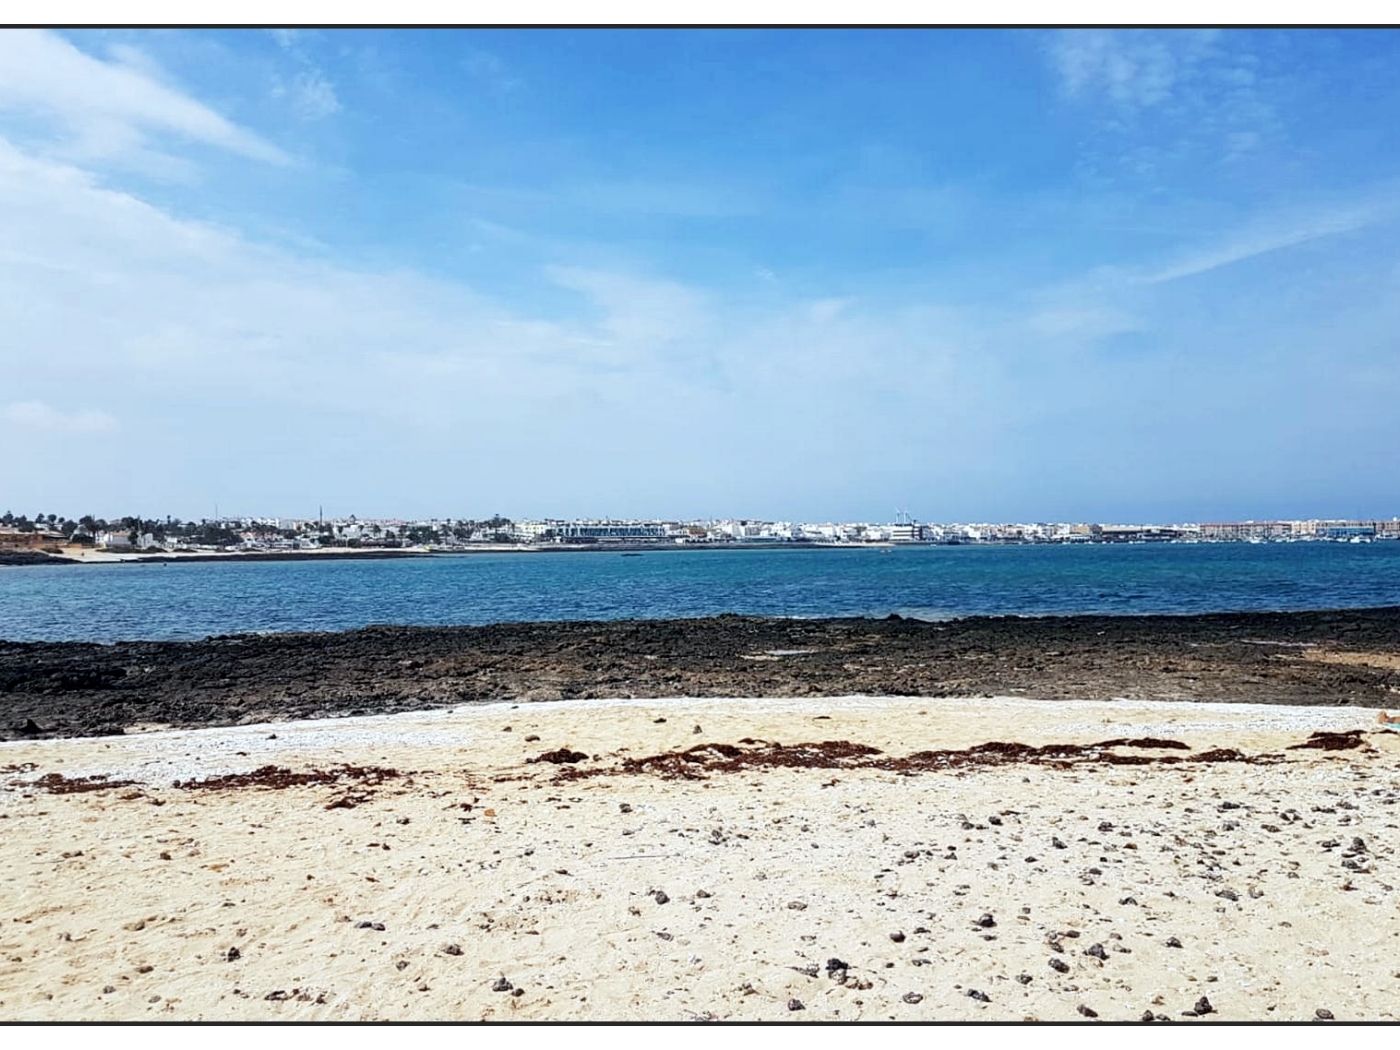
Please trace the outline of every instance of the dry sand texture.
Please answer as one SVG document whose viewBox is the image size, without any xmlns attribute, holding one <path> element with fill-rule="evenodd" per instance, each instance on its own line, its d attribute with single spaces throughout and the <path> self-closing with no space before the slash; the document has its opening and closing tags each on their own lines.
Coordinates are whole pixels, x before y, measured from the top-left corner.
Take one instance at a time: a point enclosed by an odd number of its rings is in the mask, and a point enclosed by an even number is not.
<svg viewBox="0 0 1400 1050">
<path fill-rule="evenodd" d="M 586 701 L 0 745 L 0 1017 L 8 1019 L 1090 1019 L 1311 1019 L 1321 1009 L 1341 1020 L 1394 1018 L 1400 989 L 1400 919 L 1395 892 L 1400 735 L 1375 729 L 1374 711 L 1230 705 L 849 697 L 836 699 Z M 1035 745 L 1133 740 L 1094 752 L 990 750 L 897 763 L 912 753 L 1009 741 Z M 1316 732 L 1351 731 L 1350 750 L 1288 749 Z M 647 764 L 635 760 L 707 743 L 735 746 Z M 195 787 L 171 786 L 268 767 L 291 770 Z M 573 764 L 525 761 L 560 748 L 589 756 Z M 867 745 L 805 752 L 771 745 L 826 741 Z"/>
</svg>

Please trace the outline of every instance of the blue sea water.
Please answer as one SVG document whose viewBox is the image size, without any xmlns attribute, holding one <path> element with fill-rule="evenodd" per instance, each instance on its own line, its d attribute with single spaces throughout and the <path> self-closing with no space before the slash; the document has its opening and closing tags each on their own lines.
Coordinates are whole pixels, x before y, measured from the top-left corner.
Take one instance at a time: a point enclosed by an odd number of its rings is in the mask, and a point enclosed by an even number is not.
<svg viewBox="0 0 1400 1050">
<path fill-rule="evenodd" d="M 635 558 L 600 552 L 447 555 L 414 559 L 0 567 L 0 638 L 10 640 L 184 639 L 245 632 L 339 630 L 373 624 L 447 625 L 526 621 L 692 617 L 728 613 L 803 617 L 900 615 L 936 619 L 980 614 L 1163 613 L 1340 608 L 1400 605 L 1400 542 L 1371 543 L 1032 546 L 853 549 L 654 551 Z"/>
</svg>

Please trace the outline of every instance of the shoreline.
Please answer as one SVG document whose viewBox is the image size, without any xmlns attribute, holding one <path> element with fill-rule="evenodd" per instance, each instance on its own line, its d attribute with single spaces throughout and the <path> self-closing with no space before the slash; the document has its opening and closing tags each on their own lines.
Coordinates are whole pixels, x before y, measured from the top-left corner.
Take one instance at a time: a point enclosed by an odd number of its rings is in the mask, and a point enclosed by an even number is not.
<svg viewBox="0 0 1400 1050">
<path fill-rule="evenodd" d="M 801 550 L 863 550 L 886 553 L 896 550 L 1042 548 L 1149 548 L 1241 545 L 1247 541 L 1215 540 L 1185 540 L 1177 541 L 1015 542 L 986 541 L 972 542 L 830 542 L 796 541 L 667 544 L 657 543 L 529 544 L 481 544 L 466 548 L 318 548 L 295 550 L 215 551 L 146 553 L 69 547 L 61 554 L 30 550 L 0 551 L 0 569 L 49 565 L 99 565 L 157 563 L 162 564 L 259 561 L 305 561 L 351 559 L 452 557 L 500 554 L 547 554 L 578 553 L 627 555 L 714 552 Z M 1308 540 L 1274 541 L 1270 545 L 1347 543 L 1343 540 L 1312 539 Z"/>
<path fill-rule="evenodd" d="M 568 621 L 449 627 L 370 627 L 341 632 L 223 636 L 196 641 L 0 642 L 0 739 L 118 735 L 149 725 L 192 727 L 426 710 L 495 702 L 576 701 L 611 697 L 728 696 L 818 697 L 861 694 L 935 697 L 1017 695 L 1050 700 L 1162 700 L 1379 708 L 1400 707 L 1400 608 L 1169 616 L 976 617 L 935 622 L 900 619 L 784 619 L 730 616 L 676 620 Z"/>
<path fill-rule="evenodd" d="M 497 554 L 556 554 L 561 553 L 634 554 L 712 551 L 748 551 L 850 549 L 886 550 L 898 546 L 914 548 L 960 546 L 965 544 L 909 543 L 895 544 L 858 543 L 822 543 L 795 541 L 789 542 L 726 544 L 678 544 L 672 545 L 637 543 L 576 544 L 482 544 L 467 548 L 440 549 L 428 548 L 320 548 L 284 551 L 216 551 L 148 553 L 70 548 L 63 555 L 40 551 L 0 552 L 0 568 L 56 564 L 71 565 L 98 565 L 160 563 L 164 564 L 249 561 L 305 561 L 349 559 L 452 557 Z"/>
</svg>

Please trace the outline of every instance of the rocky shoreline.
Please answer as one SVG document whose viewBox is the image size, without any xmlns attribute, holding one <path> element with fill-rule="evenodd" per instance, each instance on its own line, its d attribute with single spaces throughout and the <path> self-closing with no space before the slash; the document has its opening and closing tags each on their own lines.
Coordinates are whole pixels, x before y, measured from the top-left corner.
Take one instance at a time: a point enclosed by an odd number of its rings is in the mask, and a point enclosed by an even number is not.
<svg viewBox="0 0 1400 1050">
<path fill-rule="evenodd" d="M 1043 699 L 1144 699 L 1379 707 L 1400 706 L 1400 608 L 1293 613 L 1121 617 L 971 618 L 943 623 L 890 619 L 797 620 L 730 616 L 688 620 L 504 624 L 480 627 L 372 627 L 348 632 L 228 636 L 192 642 L 26 643 L 0 641 L 0 739 L 118 734 L 146 726 L 201 727 L 289 719 L 392 713 L 474 703 L 620 697 L 890 695 L 925 696 L 1017 695 Z"/>
</svg>

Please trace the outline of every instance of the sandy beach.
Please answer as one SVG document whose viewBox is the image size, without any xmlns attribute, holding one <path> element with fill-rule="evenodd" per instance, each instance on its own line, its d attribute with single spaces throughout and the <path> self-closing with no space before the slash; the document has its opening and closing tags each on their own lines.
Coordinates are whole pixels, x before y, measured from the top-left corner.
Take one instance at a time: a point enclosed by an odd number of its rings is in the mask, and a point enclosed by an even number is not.
<svg viewBox="0 0 1400 1050">
<path fill-rule="evenodd" d="M 842 698 L 611 700 L 481 705 L 389 715 L 0 744 L 0 1017 L 7 1019 L 172 1019 L 1138 1020 L 1393 1019 L 1400 975 L 1395 861 L 1400 735 L 1376 728 L 1374 710 L 1237 704 L 849 696 Z"/>
</svg>

